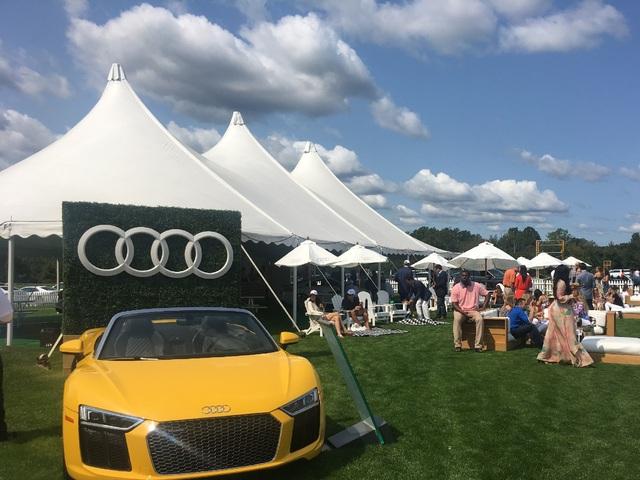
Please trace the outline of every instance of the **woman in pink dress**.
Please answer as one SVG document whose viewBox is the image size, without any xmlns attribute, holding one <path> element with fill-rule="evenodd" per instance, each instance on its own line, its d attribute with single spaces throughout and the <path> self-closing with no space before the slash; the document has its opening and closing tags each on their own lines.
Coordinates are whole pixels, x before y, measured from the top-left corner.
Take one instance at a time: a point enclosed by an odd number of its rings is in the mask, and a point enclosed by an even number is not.
<svg viewBox="0 0 640 480">
<path fill-rule="evenodd" d="M 547 363 L 569 363 L 576 367 L 585 367 L 592 364 L 593 360 L 576 337 L 576 321 L 573 310 L 574 299 L 571 294 L 571 289 L 569 281 L 569 268 L 563 264 L 556 268 L 554 276 L 554 300 L 549 309 L 549 323 L 542 350 L 537 356 L 538 360 Z"/>
</svg>

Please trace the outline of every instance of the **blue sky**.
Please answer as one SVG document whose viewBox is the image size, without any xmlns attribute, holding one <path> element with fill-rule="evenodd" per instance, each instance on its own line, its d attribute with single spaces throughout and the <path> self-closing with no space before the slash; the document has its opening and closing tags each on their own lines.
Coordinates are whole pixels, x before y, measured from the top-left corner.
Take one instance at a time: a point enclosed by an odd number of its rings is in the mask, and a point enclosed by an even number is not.
<svg viewBox="0 0 640 480">
<path fill-rule="evenodd" d="M 530 224 L 543 235 L 559 227 L 602 244 L 629 240 L 631 233 L 640 231 L 640 134 L 640 54 L 640 4 L 634 2 L 523 0 L 408 0 L 403 2 L 349 1 L 166 1 L 152 2 L 63 0 L 57 1 L 21 0 L 0 2 L 0 168 L 4 168 L 39 150 L 77 123 L 92 107 L 102 91 L 111 62 L 123 63 L 130 83 L 154 114 L 180 139 L 200 152 L 212 147 L 223 133 L 233 110 L 240 110 L 253 133 L 289 169 L 295 165 L 306 140 L 314 141 L 330 167 L 353 190 L 401 228 L 410 231 L 421 225 L 464 228 L 487 236 Z"/>
</svg>

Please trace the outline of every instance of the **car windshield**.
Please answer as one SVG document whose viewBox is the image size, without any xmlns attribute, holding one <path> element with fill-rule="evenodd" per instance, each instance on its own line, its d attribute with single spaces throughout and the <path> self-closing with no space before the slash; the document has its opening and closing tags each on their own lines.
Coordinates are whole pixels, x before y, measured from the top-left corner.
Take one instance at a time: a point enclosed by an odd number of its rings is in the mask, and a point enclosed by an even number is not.
<svg viewBox="0 0 640 480">
<path fill-rule="evenodd" d="M 176 311 L 133 312 L 114 318 L 109 328 L 98 353 L 98 358 L 104 360 L 130 360 L 192 358 L 203 357 L 246 355 L 273 352 L 277 350 L 276 344 L 261 324 L 249 312 L 226 310 L 180 310 Z"/>
</svg>

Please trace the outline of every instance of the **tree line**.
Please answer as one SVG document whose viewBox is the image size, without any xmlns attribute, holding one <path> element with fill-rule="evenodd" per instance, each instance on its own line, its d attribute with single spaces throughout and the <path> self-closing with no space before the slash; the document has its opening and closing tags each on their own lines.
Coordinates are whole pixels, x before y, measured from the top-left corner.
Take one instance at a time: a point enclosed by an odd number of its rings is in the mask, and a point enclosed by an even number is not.
<svg viewBox="0 0 640 480">
<path fill-rule="evenodd" d="M 594 266 L 603 265 L 604 261 L 610 260 L 612 268 L 640 268 L 640 233 L 633 233 L 629 241 L 616 244 L 612 242 L 602 247 L 591 240 L 571 235 L 566 229 L 559 228 L 548 233 L 544 239 L 532 226 L 527 226 L 521 230 L 517 227 L 509 228 L 502 236 L 492 235 L 488 239 L 469 231 L 448 227 L 441 229 L 423 226 L 410 233 L 413 237 L 436 247 L 455 252 L 463 252 L 475 246 L 486 239 L 515 258 L 522 256 L 530 259 L 536 255 L 536 240 L 542 240 L 541 251 L 546 251 L 556 257 L 560 257 L 558 245 L 563 239 L 564 243 L 564 251 L 563 258 L 574 256 Z"/>
</svg>

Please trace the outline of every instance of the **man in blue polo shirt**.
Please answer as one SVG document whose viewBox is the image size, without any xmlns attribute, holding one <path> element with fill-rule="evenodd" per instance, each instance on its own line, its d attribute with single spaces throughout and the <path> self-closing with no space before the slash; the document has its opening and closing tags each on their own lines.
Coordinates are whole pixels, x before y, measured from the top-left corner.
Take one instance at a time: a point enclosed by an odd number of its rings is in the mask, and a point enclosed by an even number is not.
<svg viewBox="0 0 640 480">
<path fill-rule="evenodd" d="M 538 348 L 542 348 L 543 344 L 543 340 L 541 335 L 535 325 L 530 322 L 527 314 L 524 309 L 525 299 L 523 298 L 517 300 L 515 305 L 508 314 L 510 331 L 511 335 L 517 339 L 529 337 L 531 338 L 532 344 Z"/>
</svg>

